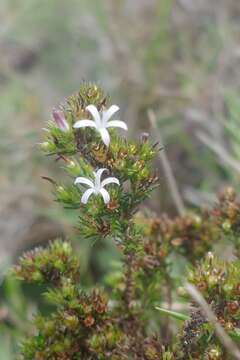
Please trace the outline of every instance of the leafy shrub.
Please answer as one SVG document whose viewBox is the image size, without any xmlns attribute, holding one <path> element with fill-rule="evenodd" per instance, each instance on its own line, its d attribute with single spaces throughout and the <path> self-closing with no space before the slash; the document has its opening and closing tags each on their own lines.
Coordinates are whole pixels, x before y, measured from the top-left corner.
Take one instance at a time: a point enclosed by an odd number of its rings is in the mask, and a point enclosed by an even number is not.
<svg viewBox="0 0 240 360">
<path fill-rule="evenodd" d="M 46 249 L 41 248 L 25 253 L 14 270 L 15 275 L 26 282 L 45 284 L 47 289 L 43 296 L 54 306 L 48 316 L 39 314 L 34 318 L 35 332 L 22 343 L 20 350 L 20 358 L 25 360 L 124 359 L 166 360 L 179 359 L 231 359 L 231 355 L 215 334 L 215 328 L 199 304 L 195 302 L 189 318 L 185 313 L 191 300 L 182 287 L 187 278 L 201 292 L 227 334 L 236 341 L 240 339 L 239 286 L 239 261 L 226 262 L 219 260 L 212 253 L 219 242 L 233 245 L 236 258 L 239 258 L 239 236 L 240 204 L 234 191 L 229 188 L 220 196 L 218 204 L 211 210 L 203 210 L 172 219 L 164 215 L 158 218 L 144 214 L 139 207 L 159 183 L 153 168 L 153 161 L 159 150 L 157 144 L 152 144 L 146 133 L 138 140 L 127 140 L 106 124 L 127 128 L 124 124 L 105 118 L 118 110 L 116 106 L 109 108 L 109 99 L 96 84 L 83 83 L 78 93 L 69 97 L 59 109 L 55 110 L 46 130 L 46 138 L 41 147 L 47 155 L 56 157 L 63 165 L 63 170 L 68 176 L 65 182 L 49 179 L 53 187 L 56 200 L 68 209 L 75 209 L 79 216 L 78 227 L 81 238 L 96 242 L 103 242 L 108 238 L 115 243 L 121 255 L 121 265 L 106 277 L 107 286 L 103 289 L 100 283 L 89 289 L 84 286 L 81 277 L 81 265 L 69 242 L 55 240 Z M 164 309 L 166 301 L 168 307 L 181 306 L 181 312 Z M 176 318 L 185 322 L 178 325 Z M 160 314 L 155 307 L 160 304 Z"/>
</svg>

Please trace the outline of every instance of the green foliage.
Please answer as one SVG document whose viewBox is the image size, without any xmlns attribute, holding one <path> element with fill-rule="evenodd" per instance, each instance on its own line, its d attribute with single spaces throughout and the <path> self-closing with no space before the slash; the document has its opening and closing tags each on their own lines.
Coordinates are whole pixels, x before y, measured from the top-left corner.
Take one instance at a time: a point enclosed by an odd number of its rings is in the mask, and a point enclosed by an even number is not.
<svg viewBox="0 0 240 360">
<path fill-rule="evenodd" d="M 8 360 L 12 360 L 14 358 L 20 342 L 25 335 L 26 337 L 30 330 L 31 326 L 29 326 L 30 322 L 29 309 L 29 305 L 25 301 L 22 289 L 18 281 L 11 276 L 7 275 L 9 276 L 5 276 L 1 289 L 0 304 L 0 339 L 1 355 L 4 359 Z M 31 305 L 31 311 L 33 308 Z"/>
<path fill-rule="evenodd" d="M 59 286 L 59 282 L 65 279 L 69 281 L 73 281 L 79 277 L 79 265 L 77 259 L 72 256 L 72 249 L 69 243 L 63 243 L 59 241 L 55 241 L 54 243 L 51 243 L 48 249 L 39 249 L 37 248 L 33 251 L 26 252 L 23 256 L 19 261 L 19 266 L 15 268 L 15 273 L 18 278 L 29 282 L 44 283 L 53 283 Z"/>
<path fill-rule="evenodd" d="M 62 131 L 57 124 L 49 121 L 42 148 L 47 155 L 57 158 L 65 177 L 60 180 L 50 179 L 56 200 L 66 208 L 75 210 L 79 216 L 78 227 L 81 237 L 95 242 L 95 246 L 108 240 L 113 242 L 120 253 L 119 262 L 105 278 L 105 290 L 99 284 L 87 289 L 81 276 L 81 265 L 70 243 L 56 240 L 46 248 L 38 248 L 23 255 L 14 269 L 15 276 L 22 281 L 46 285 L 44 299 L 52 305 L 49 315 L 37 314 L 33 323 L 36 331 L 24 340 L 20 348 L 20 359 L 31 360 L 75 360 L 79 359 L 106 360 L 141 360 L 230 359 L 225 349 L 214 333 L 214 328 L 196 303 L 190 316 L 185 312 L 165 308 L 164 303 L 172 304 L 174 299 L 184 306 L 189 304 L 189 298 L 180 299 L 181 288 L 188 272 L 188 278 L 202 293 L 226 331 L 235 341 L 239 341 L 239 261 L 224 263 L 211 254 L 219 240 L 233 246 L 235 255 L 239 258 L 239 224 L 240 204 L 234 191 L 229 188 L 222 194 L 213 209 L 203 210 L 172 219 L 164 215 L 159 218 L 144 215 L 139 206 L 157 185 L 157 178 L 152 170 L 154 157 L 159 149 L 145 137 L 135 141 L 122 138 L 115 130 L 110 130 L 111 141 L 109 147 L 103 144 L 98 132 L 91 128 L 74 129 L 74 122 L 90 117 L 85 107 L 93 103 L 100 113 L 109 106 L 110 100 L 97 85 L 84 82 L 77 93 L 66 100 L 61 109 L 68 126 Z M 98 193 L 91 196 L 86 204 L 80 200 L 85 188 L 74 183 L 78 176 L 94 180 L 94 172 L 100 168 L 105 168 L 110 176 L 119 179 L 120 186 L 108 184 L 110 199 L 106 204 Z"/>
<path fill-rule="evenodd" d="M 218 259 L 210 252 L 197 268 L 192 270 L 189 274 L 189 281 L 193 283 L 200 291 L 213 310 L 218 320 L 228 335 L 230 335 L 235 341 L 239 342 L 239 329 L 240 308 L 239 304 L 240 298 L 240 285 L 239 280 L 240 268 L 240 264 L 239 260 L 232 262 L 225 262 Z M 218 339 L 215 335 L 213 325 L 209 324 L 203 312 L 196 305 L 191 315 L 191 319 L 186 322 L 183 329 L 183 334 L 181 341 L 183 352 L 186 358 L 195 358 L 205 354 L 206 359 L 223 359 L 228 358 L 226 353 Z"/>
<path fill-rule="evenodd" d="M 49 155 L 58 155 L 65 163 L 64 167 L 67 173 L 70 177 L 83 176 L 91 178 L 94 169 L 99 167 L 108 169 L 109 174 L 117 177 L 121 184 L 120 188 L 110 188 L 111 201 L 106 208 L 101 198 L 96 198 L 90 200 L 86 206 L 80 205 L 80 198 L 81 190 L 77 187 L 73 185 L 73 181 L 69 184 L 65 185 L 55 184 L 55 191 L 57 200 L 69 208 L 77 208 L 81 209 L 79 220 L 79 227 L 82 235 L 86 237 L 99 238 L 111 234 L 111 237 L 115 237 L 122 242 L 121 236 L 125 231 L 128 226 L 129 219 L 135 211 L 137 206 L 146 198 L 155 186 L 157 180 L 156 176 L 151 174 L 150 165 L 157 151 L 156 146 L 147 141 L 128 141 L 116 135 L 115 131 L 111 131 L 111 142 L 109 148 L 100 142 L 99 136 L 97 132 L 89 128 L 82 130 L 73 130 L 72 125 L 76 120 L 87 118 L 88 114 L 85 109 L 87 105 L 94 104 L 100 112 L 107 105 L 108 97 L 103 94 L 102 90 L 95 85 L 84 83 L 76 95 L 70 96 L 62 107 L 64 112 L 65 118 L 70 126 L 70 130 L 65 132 L 61 131 L 56 124 L 49 123 L 46 139 L 41 146 L 44 151 Z M 129 184 L 129 191 L 122 191 L 125 182 Z"/>
</svg>

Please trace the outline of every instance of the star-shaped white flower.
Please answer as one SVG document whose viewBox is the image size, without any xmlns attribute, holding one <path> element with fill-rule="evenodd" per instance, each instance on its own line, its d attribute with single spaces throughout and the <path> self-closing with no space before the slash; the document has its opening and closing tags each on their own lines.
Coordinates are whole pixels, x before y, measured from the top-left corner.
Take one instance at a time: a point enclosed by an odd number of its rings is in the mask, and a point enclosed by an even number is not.
<svg viewBox="0 0 240 360">
<path fill-rule="evenodd" d="M 85 205 L 88 201 L 89 197 L 93 194 L 101 194 L 103 198 L 105 204 L 109 203 L 110 199 L 110 196 L 108 192 L 104 187 L 109 184 L 113 183 L 119 185 L 120 185 L 119 181 L 117 178 L 113 177 L 109 177 L 101 181 L 101 177 L 103 173 L 103 172 L 108 169 L 102 168 L 97 171 L 98 172 L 93 172 L 95 178 L 94 181 L 91 180 L 85 177 L 77 177 L 74 183 L 75 184 L 81 184 L 89 186 L 89 189 L 85 191 L 83 195 L 82 194 L 81 202 Z"/>
<path fill-rule="evenodd" d="M 113 105 L 107 110 L 103 110 L 101 115 L 97 109 L 94 105 L 90 105 L 86 107 L 86 109 L 92 116 L 94 120 L 86 119 L 79 120 L 74 124 L 74 128 L 93 127 L 100 133 L 102 140 L 106 146 L 109 146 L 110 141 L 110 137 L 109 133 L 107 129 L 111 127 L 117 127 L 121 128 L 125 130 L 129 130 L 125 122 L 118 120 L 113 120 L 109 121 L 112 116 L 118 111 L 119 111 L 119 107 L 115 105 Z"/>
</svg>

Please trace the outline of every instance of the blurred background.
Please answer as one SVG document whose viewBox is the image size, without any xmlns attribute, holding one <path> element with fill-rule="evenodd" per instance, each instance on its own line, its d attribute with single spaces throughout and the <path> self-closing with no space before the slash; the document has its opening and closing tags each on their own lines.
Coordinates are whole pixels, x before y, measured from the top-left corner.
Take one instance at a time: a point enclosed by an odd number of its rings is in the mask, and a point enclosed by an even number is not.
<svg viewBox="0 0 240 360">
<path fill-rule="evenodd" d="M 141 132 L 148 132 L 163 143 L 166 157 L 184 206 L 190 208 L 213 202 L 217 191 L 224 185 L 229 184 L 239 187 L 240 159 L 240 0 L 111 0 L 24 0 L 0 0 L 0 261 L 0 282 L 8 266 L 25 249 L 45 242 L 58 236 L 77 238 L 71 226 L 75 223 L 76 215 L 63 210 L 54 202 L 49 184 L 43 181 L 42 176 L 56 176 L 58 170 L 48 158 L 44 158 L 36 146 L 42 139 L 42 127 L 50 118 L 52 108 L 63 101 L 65 97 L 77 90 L 81 81 L 86 80 L 97 82 L 112 96 L 112 102 L 121 106 L 121 118 L 129 124 L 131 135 L 140 136 Z M 15 344 L 19 339 L 26 318 L 33 312 L 34 304 L 26 306 L 22 291 L 11 279 L 2 285 L 0 297 L 0 345 L 6 360 L 14 359 Z M 160 162 L 156 164 L 159 170 L 161 188 L 150 205 L 155 212 L 167 212 L 174 215 L 179 211 L 169 190 L 166 169 Z M 106 251 L 99 245 L 99 266 L 103 268 L 112 246 Z M 150 108 L 155 113 L 159 135 L 152 127 L 148 114 Z M 91 260 L 91 255 L 83 257 L 86 270 Z M 90 254 L 89 246 L 81 243 L 82 252 Z M 9 326 L 13 332 L 9 337 Z"/>
</svg>

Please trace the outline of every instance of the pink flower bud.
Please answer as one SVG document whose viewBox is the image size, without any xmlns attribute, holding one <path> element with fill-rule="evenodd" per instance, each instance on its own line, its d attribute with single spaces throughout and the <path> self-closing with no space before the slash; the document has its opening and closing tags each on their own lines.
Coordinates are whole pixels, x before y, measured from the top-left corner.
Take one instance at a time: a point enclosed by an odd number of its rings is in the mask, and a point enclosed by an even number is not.
<svg viewBox="0 0 240 360">
<path fill-rule="evenodd" d="M 52 111 L 52 115 L 54 120 L 59 128 L 63 131 L 68 131 L 69 129 L 69 125 L 66 120 L 63 112 L 59 110 L 55 109 Z"/>
</svg>

